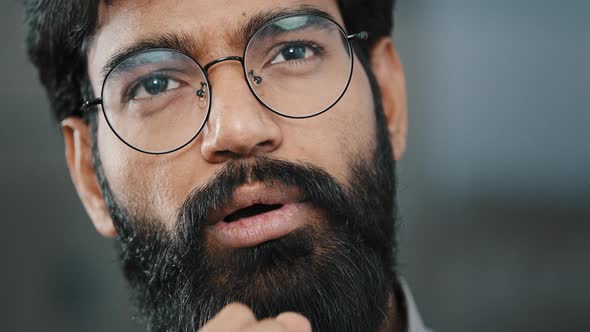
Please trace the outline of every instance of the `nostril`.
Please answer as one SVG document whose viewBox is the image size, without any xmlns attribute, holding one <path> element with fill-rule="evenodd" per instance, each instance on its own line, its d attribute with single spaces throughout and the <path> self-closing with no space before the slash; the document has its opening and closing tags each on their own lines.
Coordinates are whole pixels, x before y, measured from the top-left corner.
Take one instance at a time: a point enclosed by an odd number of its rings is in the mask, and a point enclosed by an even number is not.
<svg viewBox="0 0 590 332">
<path fill-rule="evenodd" d="M 272 143 L 270 140 L 268 140 L 257 144 L 258 147 L 266 147 L 273 144 Z"/>
<path fill-rule="evenodd" d="M 216 151 L 216 155 L 219 155 L 217 156 L 224 159 L 226 158 L 230 159 L 234 159 L 239 157 L 239 154 L 236 153 L 229 150 L 224 150 L 222 151 Z"/>
<path fill-rule="evenodd" d="M 275 148 L 275 145 L 273 141 L 271 140 L 267 140 L 257 144 L 256 147 L 259 150 L 265 151 L 266 152 Z"/>
<path fill-rule="evenodd" d="M 216 152 L 217 156 L 221 158 L 227 158 L 234 159 L 242 157 L 247 157 L 253 155 L 257 153 L 266 152 L 270 152 L 275 148 L 273 142 L 270 140 L 268 140 L 257 144 L 248 150 L 245 145 L 241 150 L 237 148 L 235 150 L 222 150 Z"/>
</svg>

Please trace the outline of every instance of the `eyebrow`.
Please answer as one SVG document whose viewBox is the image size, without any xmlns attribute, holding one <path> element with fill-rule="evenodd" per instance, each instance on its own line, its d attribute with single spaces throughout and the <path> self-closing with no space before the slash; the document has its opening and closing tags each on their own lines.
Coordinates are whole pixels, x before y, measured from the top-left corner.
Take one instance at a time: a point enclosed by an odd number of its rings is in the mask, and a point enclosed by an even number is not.
<svg viewBox="0 0 590 332">
<path fill-rule="evenodd" d="M 156 36 L 147 37 L 136 42 L 117 51 L 109 57 L 102 69 L 102 75 L 103 79 L 119 64 L 134 54 L 147 49 L 167 48 L 176 50 L 188 55 L 192 53 L 196 49 L 200 49 L 197 41 L 187 33 L 183 32 L 177 32 L 175 33 L 166 33 Z"/>
<path fill-rule="evenodd" d="M 168 32 L 166 33 L 146 37 L 120 49 L 108 57 L 101 71 L 103 80 L 118 64 L 134 54 L 147 49 L 165 48 L 169 49 L 173 49 L 188 55 L 198 55 L 202 41 L 195 38 L 195 34 L 190 34 L 186 32 Z M 278 8 L 266 10 L 258 13 L 254 15 L 231 32 L 228 39 L 231 44 L 245 46 L 251 36 L 268 23 L 280 17 L 290 15 L 313 15 L 325 17 L 335 21 L 335 18 L 327 12 L 314 6 L 306 4 L 288 8 Z"/>
<path fill-rule="evenodd" d="M 264 11 L 254 15 L 244 24 L 232 33 L 230 40 L 233 44 L 245 46 L 249 39 L 259 30 L 264 26 L 274 20 L 283 16 L 308 15 L 312 15 L 325 17 L 335 21 L 335 18 L 327 12 L 312 5 L 305 4 L 289 8 L 280 8 Z"/>
</svg>

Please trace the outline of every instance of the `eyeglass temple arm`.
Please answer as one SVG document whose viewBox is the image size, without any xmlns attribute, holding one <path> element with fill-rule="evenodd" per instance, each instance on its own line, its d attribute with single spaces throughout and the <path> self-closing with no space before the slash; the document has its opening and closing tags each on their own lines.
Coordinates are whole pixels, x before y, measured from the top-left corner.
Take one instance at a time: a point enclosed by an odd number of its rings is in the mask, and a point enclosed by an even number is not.
<svg viewBox="0 0 590 332">
<path fill-rule="evenodd" d="M 80 109 L 83 112 L 87 112 L 91 107 L 96 106 L 103 103 L 102 98 L 97 98 L 95 99 L 84 102 Z"/>
<path fill-rule="evenodd" d="M 347 39 L 352 40 L 367 40 L 368 38 L 368 32 L 364 31 L 357 33 L 347 36 Z"/>
</svg>

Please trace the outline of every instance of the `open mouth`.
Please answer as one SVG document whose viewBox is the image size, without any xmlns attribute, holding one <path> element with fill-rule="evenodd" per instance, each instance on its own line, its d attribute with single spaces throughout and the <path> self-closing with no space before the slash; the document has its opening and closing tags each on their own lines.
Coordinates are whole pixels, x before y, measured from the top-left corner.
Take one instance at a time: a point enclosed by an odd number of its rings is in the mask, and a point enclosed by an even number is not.
<svg viewBox="0 0 590 332">
<path fill-rule="evenodd" d="M 275 210 L 280 209 L 284 204 L 274 204 L 270 205 L 264 204 L 254 204 L 244 208 L 240 209 L 226 216 L 224 219 L 225 222 L 229 223 L 240 220 L 240 219 L 247 218 L 266 213 Z"/>
<path fill-rule="evenodd" d="M 280 238 L 304 226 L 307 221 L 306 204 L 303 200 L 303 194 L 295 187 L 291 187 L 279 184 L 267 183 L 253 183 L 236 188 L 230 199 L 212 211 L 208 219 L 209 231 L 213 239 L 223 247 L 232 248 L 240 248 L 253 247 L 268 241 Z"/>
</svg>

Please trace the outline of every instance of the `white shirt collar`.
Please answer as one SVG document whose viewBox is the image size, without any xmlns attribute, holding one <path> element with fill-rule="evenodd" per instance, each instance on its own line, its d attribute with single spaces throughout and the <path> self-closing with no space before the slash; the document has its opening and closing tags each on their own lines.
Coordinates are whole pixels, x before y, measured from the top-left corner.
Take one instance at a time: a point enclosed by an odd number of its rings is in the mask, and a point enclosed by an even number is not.
<svg viewBox="0 0 590 332">
<path fill-rule="evenodd" d="M 406 315 L 407 328 L 406 332 L 433 332 L 425 326 L 423 322 L 409 287 L 407 283 L 403 278 L 399 278 L 399 283 L 401 286 L 402 294 L 404 298 L 402 299 L 405 303 Z"/>
</svg>

